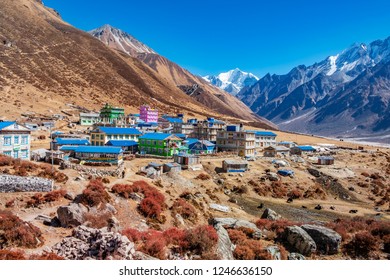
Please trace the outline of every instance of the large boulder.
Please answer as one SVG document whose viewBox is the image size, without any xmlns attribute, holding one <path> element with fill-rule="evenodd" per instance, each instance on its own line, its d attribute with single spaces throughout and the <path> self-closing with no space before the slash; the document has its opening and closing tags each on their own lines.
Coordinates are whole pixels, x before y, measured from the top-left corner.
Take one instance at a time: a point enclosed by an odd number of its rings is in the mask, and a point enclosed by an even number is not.
<svg viewBox="0 0 390 280">
<path fill-rule="evenodd" d="M 215 224 L 214 227 L 218 235 L 217 252 L 218 255 L 220 259 L 227 260 L 234 260 L 233 253 L 235 247 L 232 243 L 228 234 L 227 230 L 220 224 Z"/>
<path fill-rule="evenodd" d="M 262 234 L 261 230 L 253 223 L 245 220 L 243 220 L 232 218 L 213 218 L 210 223 L 215 227 L 216 224 L 222 225 L 223 227 L 228 228 L 235 229 L 243 227 L 243 228 L 247 228 L 253 231 L 253 237 L 257 239 L 261 239 Z"/>
<path fill-rule="evenodd" d="M 135 258 L 136 254 L 134 243 L 129 241 L 127 237 L 117 233 L 109 231 L 105 228 L 99 229 L 90 228 L 85 226 L 80 226 L 75 228 L 71 237 L 66 237 L 59 243 L 53 246 L 52 251 L 58 255 L 63 257 L 66 259 L 76 260 L 87 259 L 122 259 L 131 260 Z M 141 258 L 137 254 L 137 259 Z"/>
<path fill-rule="evenodd" d="M 306 231 L 301 228 L 297 226 L 290 226 L 285 229 L 285 230 L 284 234 L 287 244 L 294 248 L 295 250 L 304 255 L 307 256 L 311 255 L 312 253 L 316 251 L 316 244 L 314 241 Z"/>
<path fill-rule="evenodd" d="M 281 219 L 281 216 L 271 209 L 270 208 L 266 208 L 263 213 L 261 217 L 261 219 L 266 219 L 274 221 L 277 220 Z"/>
<path fill-rule="evenodd" d="M 305 230 L 311 237 L 315 242 L 317 246 L 318 251 L 324 254 L 338 254 L 342 238 L 338 233 L 331 229 L 322 226 L 316 225 L 304 225 L 300 227 Z"/>
<path fill-rule="evenodd" d="M 281 256 L 280 248 L 279 247 L 275 245 L 271 245 L 266 248 L 267 252 L 271 255 L 273 260 L 281 260 L 282 257 Z"/>
<path fill-rule="evenodd" d="M 288 256 L 288 260 L 305 260 L 305 257 L 302 255 L 298 253 L 289 253 Z"/>
<path fill-rule="evenodd" d="M 72 203 L 67 206 L 61 206 L 57 209 L 57 213 L 58 219 L 59 220 L 62 227 L 74 227 L 83 224 L 84 220 L 84 215 L 87 211 L 87 209 L 84 205 L 77 203 Z"/>
</svg>

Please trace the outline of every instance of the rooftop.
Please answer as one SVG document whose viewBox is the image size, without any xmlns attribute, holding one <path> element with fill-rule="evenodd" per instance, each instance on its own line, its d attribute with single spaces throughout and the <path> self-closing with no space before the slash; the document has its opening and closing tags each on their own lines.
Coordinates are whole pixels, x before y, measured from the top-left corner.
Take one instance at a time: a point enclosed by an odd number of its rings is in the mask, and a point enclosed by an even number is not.
<svg viewBox="0 0 390 280">
<path fill-rule="evenodd" d="M 183 120 L 181 118 L 167 117 L 162 117 L 171 123 L 183 123 Z"/>
<path fill-rule="evenodd" d="M 102 126 L 98 129 L 107 134 L 112 134 L 129 135 L 141 135 L 142 133 L 138 130 L 134 128 L 129 128 L 111 127 L 102 127 Z"/>
<path fill-rule="evenodd" d="M 252 132 L 256 134 L 254 135 L 263 136 L 272 136 L 276 137 L 278 135 L 274 133 L 269 131 L 249 131 L 247 132 Z"/>
<path fill-rule="evenodd" d="M 127 147 L 134 146 L 138 145 L 138 142 L 131 140 L 111 140 L 106 143 L 107 146 L 123 147 Z"/>
<path fill-rule="evenodd" d="M 248 162 L 243 160 L 224 160 L 224 162 L 226 162 L 228 164 L 235 165 L 248 164 Z"/>
<path fill-rule="evenodd" d="M 161 133 L 147 133 L 145 134 L 138 139 L 143 139 L 160 140 L 164 140 L 170 137 L 175 137 L 179 139 L 180 138 L 174 135 L 175 134 Z"/>
<path fill-rule="evenodd" d="M 0 122 L 0 130 L 1 130 L 15 123 L 16 122 L 5 121 L 7 122 Z"/>
<path fill-rule="evenodd" d="M 87 139 L 77 138 L 57 138 L 53 141 L 60 145 L 89 145 L 90 143 Z"/>
<path fill-rule="evenodd" d="M 80 146 L 75 149 L 75 152 L 84 153 L 97 153 L 116 154 L 120 154 L 122 151 L 123 150 L 119 147 L 100 146 Z"/>
</svg>

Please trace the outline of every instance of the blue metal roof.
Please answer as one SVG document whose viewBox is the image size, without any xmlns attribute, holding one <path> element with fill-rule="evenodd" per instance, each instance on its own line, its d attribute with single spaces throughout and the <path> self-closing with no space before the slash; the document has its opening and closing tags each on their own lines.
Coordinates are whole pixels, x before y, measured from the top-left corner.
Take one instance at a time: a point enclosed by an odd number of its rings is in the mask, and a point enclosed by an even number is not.
<svg viewBox="0 0 390 280">
<path fill-rule="evenodd" d="M 0 122 L 0 130 L 4 129 L 4 128 L 9 126 L 15 123 L 16 122 L 12 122 L 6 121 L 8 122 Z"/>
<path fill-rule="evenodd" d="M 183 120 L 180 118 L 168 117 L 164 117 L 164 119 L 165 119 L 171 123 L 183 123 Z"/>
<path fill-rule="evenodd" d="M 129 147 L 138 145 L 138 142 L 131 140 L 111 140 L 106 143 L 107 146 L 125 147 Z"/>
<path fill-rule="evenodd" d="M 129 128 L 111 127 L 99 127 L 99 131 L 100 130 L 107 134 L 112 135 L 110 134 L 128 135 L 138 135 L 142 134 L 140 131 L 134 128 Z"/>
<path fill-rule="evenodd" d="M 315 151 L 316 149 L 311 146 L 296 146 L 303 151 Z"/>
<path fill-rule="evenodd" d="M 277 143 L 279 144 L 292 144 L 295 142 L 289 141 L 283 141 L 281 142 Z"/>
<path fill-rule="evenodd" d="M 186 145 L 189 146 L 199 141 L 199 139 L 195 138 L 187 138 L 185 141 Z"/>
<path fill-rule="evenodd" d="M 174 135 L 180 138 L 185 139 L 186 137 L 186 135 L 185 134 L 181 134 L 175 133 Z"/>
<path fill-rule="evenodd" d="M 120 154 L 122 151 L 123 150 L 119 147 L 100 146 L 80 146 L 75 149 L 75 152 L 86 153 L 97 153 L 116 154 Z"/>
<path fill-rule="evenodd" d="M 61 151 L 74 151 L 79 147 L 77 146 L 67 146 L 65 145 L 61 147 L 60 150 Z"/>
<path fill-rule="evenodd" d="M 174 136 L 173 134 L 163 133 L 147 133 L 142 136 L 138 138 L 141 139 L 159 140 L 164 140 L 169 137 Z"/>
<path fill-rule="evenodd" d="M 75 138 L 56 138 L 55 141 L 58 145 L 90 145 L 90 143 L 87 139 Z"/>
<path fill-rule="evenodd" d="M 261 131 L 247 130 L 250 132 L 255 133 L 255 135 L 262 136 L 275 136 L 276 138 L 277 134 L 274 133 L 269 131 Z"/>
</svg>

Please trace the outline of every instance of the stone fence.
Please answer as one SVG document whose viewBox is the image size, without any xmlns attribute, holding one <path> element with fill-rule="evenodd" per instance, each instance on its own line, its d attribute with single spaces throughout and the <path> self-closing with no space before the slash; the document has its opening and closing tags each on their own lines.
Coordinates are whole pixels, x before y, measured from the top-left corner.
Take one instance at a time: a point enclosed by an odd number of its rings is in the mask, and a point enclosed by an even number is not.
<svg viewBox="0 0 390 280">
<path fill-rule="evenodd" d="M 25 177 L 9 175 L 0 175 L 0 192 L 48 192 L 53 190 L 53 184 L 54 186 L 53 180 L 35 177 Z"/>
<path fill-rule="evenodd" d="M 61 168 L 64 169 L 72 169 L 85 174 L 100 177 L 110 176 L 115 177 L 121 178 L 123 174 L 124 169 L 124 165 L 123 163 L 116 168 L 94 168 L 88 167 L 78 164 L 71 163 L 67 161 L 63 161 L 62 163 L 61 161 Z"/>
</svg>

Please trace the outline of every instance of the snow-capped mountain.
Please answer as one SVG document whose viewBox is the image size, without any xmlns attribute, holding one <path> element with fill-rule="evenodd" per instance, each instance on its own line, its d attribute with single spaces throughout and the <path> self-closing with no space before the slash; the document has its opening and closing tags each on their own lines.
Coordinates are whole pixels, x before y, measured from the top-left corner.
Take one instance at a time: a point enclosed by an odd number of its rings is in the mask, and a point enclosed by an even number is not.
<svg viewBox="0 0 390 280">
<path fill-rule="evenodd" d="M 260 79 L 251 73 L 244 72 L 237 68 L 221 74 L 216 76 L 212 75 L 208 75 L 202 78 L 214 85 L 218 87 L 235 96 L 241 90 L 245 87 L 249 87 L 256 83 Z"/>
<path fill-rule="evenodd" d="M 250 88 L 243 89 L 237 96 L 255 112 L 279 125 L 280 129 L 329 136 L 368 136 L 388 134 L 390 130 L 390 72 L 390 37 L 384 40 L 378 40 L 368 44 L 354 44 L 340 53 L 329 57 L 318 63 L 308 66 L 301 65 L 294 68 L 286 75 L 266 75 Z"/>
<path fill-rule="evenodd" d="M 122 51 L 132 56 L 142 53 L 155 53 L 155 51 L 141 42 L 136 39 L 131 35 L 119 29 L 113 27 L 107 24 L 106 25 L 90 31 L 88 33 L 97 38 L 108 46 L 117 50 Z"/>
</svg>

